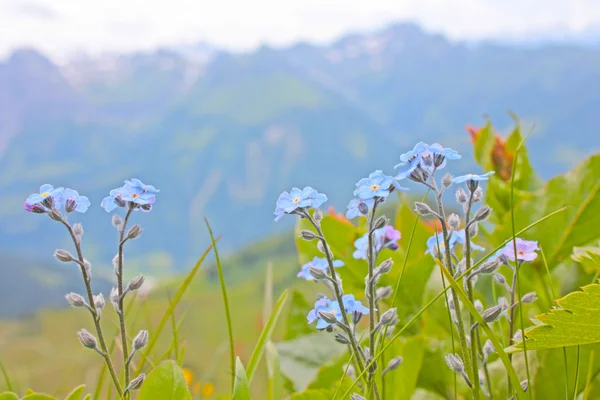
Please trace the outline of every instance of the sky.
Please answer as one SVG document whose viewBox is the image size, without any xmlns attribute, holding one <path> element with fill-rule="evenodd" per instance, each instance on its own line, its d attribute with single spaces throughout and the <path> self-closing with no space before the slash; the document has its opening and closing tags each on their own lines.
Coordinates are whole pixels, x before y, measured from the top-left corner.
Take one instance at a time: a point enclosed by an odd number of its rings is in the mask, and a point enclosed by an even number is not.
<svg viewBox="0 0 600 400">
<path fill-rule="evenodd" d="M 159 47 L 196 43 L 202 41 L 231 50 L 246 51 L 261 45 L 284 46 L 302 40 L 318 43 L 327 43 L 348 32 L 373 30 L 394 22 L 405 21 L 417 22 L 429 31 L 442 33 L 452 39 L 461 40 L 533 38 L 544 35 L 565 33 L 576 35 L 591 29 L 600 30 L 600 0 L 334 0 L 104 0 L 100 1 L 80 0 L 0 0 L 0 58 L 4 58 L 17 47 L 33 47 L 42 51 L 56 60 L 64 60 L 76 53 L 96 55 L 106 52 L 125 52 L 154 49 Z"/>
</svg>

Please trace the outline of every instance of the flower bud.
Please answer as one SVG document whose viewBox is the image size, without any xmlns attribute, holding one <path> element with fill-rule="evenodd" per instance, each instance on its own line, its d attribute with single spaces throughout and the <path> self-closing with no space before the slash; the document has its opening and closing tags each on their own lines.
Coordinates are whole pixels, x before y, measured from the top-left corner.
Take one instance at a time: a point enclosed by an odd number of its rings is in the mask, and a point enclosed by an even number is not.
<svg viewBox="0 0 600 400">
<path fill-rule="evenodd" d="M 329 324 L 336 324 L 338 323 L 337 316 L 335 312 L 332 312 L 320 310 L 319 312 L 318 310 L 319 317 Z"/>
<path fill-rule="evenodd" d="M 448 354 L 445 358 L 446 363 L 451 370 L 457 373 L 463 373 L 464 371 L 464 365 L 462 360 L 458 355 L 452 354 Z"/>
<path fill-rule="evenodd" d="M 122 218 L 117 214 L 113 214 L 112 219 L 112 223 L 114 227 L 118 229 L 122 224 Z"/>
<path fill-rule="evenodd" d="M 502 306 L 501 305 L 497 305 L 487 309 L 481 314 L 486 323 L 490 323 L 495 321 L 500 318 L 501 315 L 504 310 Z"/>
<path fill-rule="evenodd" d="M 147 212 L 151 211 L 152 207 L 152 204 L 145 204 L 140 206 L 140 208 L 143 210 L 141 211 Z"/>
<path fill-rule="evenodd" d="M 386 286 L 378 288 L 377 287 L 376 294 L 376 298 L 377 300 L 387 298 L 391 296 L 392 292 L 392 287 L 390 286 Z"/>
<path fill-rule="evenodd" d="M 350 399 L 353 400 L 367 400 L 364 397 L 356 393 L 352 393 L 354 394 L 351 394 Z"/>
<path fill-rule="evenodd" d="M 80 341 L 84 347 L 92 349 L 96 349 L 97 347 L 97 342 L 95 337 L 85 329 L 83 329 L 78 332 L 77 333 L 78 336 Z"/>
<path fill-rule="evenodd" d="M 483 191 L 481 187 L 478 187 L 473 194 L 473 202 L 476 203 L 480 201 L 483 197 Z"/>
<path fill-rule="evenodd" d="M 86 305 L 86 303 L 83 297 L 76 293 L 72 292 L 65 295 L 65 298 L 69 305 L 73 307 L 82 307 Z"/>
<path fill-rule="evenodd" d="M 368 214 L 369 210 L 368 206 L 365 202 L 361 201 L 360 201 L 357 206 L 359 211 L 362 215 L 364 215 Z"/>
<path fill-rule="evenodd" d="M 317 208 L 317 210 L 316 208 L 313 215 L 313 219 L 318 223 L 323 220 L 323 214 L 321 210 Z"/>
<path fill-rule="evenodd" d="M 306 230 L 302 230 L 300 236 L 303 239 L 307 241 L 311 241 L 317 238 L 317 237 L 312 231 Z"/>
<path fill-rule="evenodd" d="M 479 186 L 479 182 L 475 180 L 471 179 L 466 182 L 467 187 L 472 194 Z"/>
<path fill-rule="evenodd" d="M 54 207 L 55 202 L 53 197 L 51 196 L 49 196 L 45 198 L 44 199 L 42 202 L 43 205 L 48 208 L 51 209 Z"/>
<path fill-rule="evenodd" d="M 141 235 L 143 231 L 140 225 L 136 224 L 130 228 L 127 234 L 127 239 L 135 239 Z"/>
<path fill-rule="evenodd" d="M 455 213 L 452 213 L 448 218 L 448 225 L 451 229 L 456 231 L 459 230 L 461 221 L 459 216 Z"/>
<path fill-rule="evenodd" d="M 528 381 L 526 380 L 524 380 L 520 382 L 521 387 L 523 391 L 527 392 L 528 388 Z"/>
<path fill-rule="evenodd" d="M 434 213 L 432 209 L 426 204 L 421 202 L 415 202 L 415 212 L 420 215 L 423 216 L 427 216 L 434 215 Z"/>
<path fill-rule="evenodd" d="M 383 325 L 388 325 L 392 323 L 396 320 L 397 316 L 397 312 L 396 308 L 392 308 L 383 313 L 380 319 L 380 323 Z"/>
<path fill-rule="evenodd" d="M 115 311 L 119 312 L 119 296 L 118 289 L 114 287 L 111 289 L 110 296 L 110 301 L 113 306 L 115 309 Z"/>
<path fill-rule="evenodd" d="M 25 210 L 28 211 L 39 214 L 42 214 L 47 212 L 46 208 L 42 205 L 38 203 L 32 205 L 27 203 L 25 203 Z"/>
<path fill-rule="evenodd" d="M 468 201 L 467 196 L 465 192 L 462 188 L 458 188 L 456 192 L 456 199 L 459 204 L 464 204 Z"/>
<path fill-rule="evenodd" d="M 491 260 L 483 263 L 478 269 L 478 273 L 481 274 L 492 274 L 496 272 L 500 267 L 501 266 L 501 262 L 499 258 L 498 257 Z"/>
<path fill-rule="evenodd" d="M 385 227 L 388 222 L 388 220 L 385 216 L 381 216 L 375 221 L 374 225 L 374 229 L 380 229 L 384 227 Z"/>
<path fill-rule="evenodd" d="M 138 289 L 143 285 L 144 281 L 144 276 L 140 274 L 139 274 L 131 280 L 129 282 L 127 285 L 127 290 L 130 291 L 134 291 Z"/>
<path fill-rule="evenodd" d="M 536 292 L 531 292 L 524 294 L 521 300 L 522 303 L 527 303 L 525 304 L 533 303 L 538 300 L 537 299 Z"/>
<path fill-rule="evenodd" d="M 523 340 L 523 333 L 521 329 L 520 329 L 512 336 L 514 337 L 512 339 L 514 343 L 519 342 Z"/>
<path fill-rule="evenodd" d="M 381 275 L 389 273 L 391 271 L 393 264 L 393 263 L 392 259 L 388 259 L 383 262 L 380 265 L 376 273 L 377 275 Z"/>
<path fill-rule="evenodd" d="M 322 241 L 318 241 L 317 244 L 317 249 L 324 254 L 326 254 L 326 256 L 329 252 L 329 256 L 333 258 L 333 254 L 325 248 Z"/>
<path fill-rule="evenodd" d="M 362 318 L 363 314 L 359 311 L 355 310 L 352 314 L 352 320 L 355 325 L 359 323 Z"/>
<path fill-rule="evenodd" d="M 344 335 L 338 332 L 335 336 L 335 340 L 339 343 L 346 345 L 350 344 L 350 342 L 348 338 Z"/>
<path fill-rule="evenodd" d="M 482 221 L 488 218 L 492 211 L 490 207 L 486 205 L 483 205 L 478 209 L 473 217 L 474 221 Z"/>
<path fill-rule="evenodd" d="M 81 223 L 75 223 L 72 228 L 73 230 L 73 232 L 76 237 L 79 242 L 84 232 L 83 227 Z"/>
<path fill-rule="evenodd" d="M 95 307 L 98 311 L 102 311 L 105 305 L 105 301 L 104 297 L 102 293 L 97 294 L 99 295 L 93 296 L 93 298 Z"/>
<path fill-rule="evenodd" d="M 139 332 L 133 340 L 132 345 L 134 350 L 137 351 L 141 349 L 147 345 L 149 335 L 147 330 L 140 330 Z"/>
<path fill-rule="evenodd" d="M 493 277 L 496 282 L 506 287 L 508 286 L 507 283 L 506 279 L 503 274 L 498 273 L 494 273 Z"/>
<path fill-rule="evenodd" d="M 397 357 L 392 358 L 382 373 L 384 375 L 388 372 L 396 369 L 401 365 L 403 361 L 403 357 L 399 356 L 395 356 Z"/>
<path fill-rule="evenodd" d="M 120 194 L 117 194 L 114 198 L 114 200 L 115 204 L 119 207 L 125 207 L 127 203 L 125 200 L 123 200 Z"/>
<path fill-rule="evenodd" d="M 442 180 L 442 186 L 445 188 L 447 188 L 451 186 L 452 184 L 452 175 L 448 173 L 447 173 L 443 175 Z"/>
<path fill-rule="evenodd" d="M 496 351 L 493 345 L 489 339 L 485 342 L 483 349 L 484 358 L 483 360 L 484 364 L 488 362 L 487 361 L 488 357 L 496 352 Z"/>
<path fill-rule="evenodd" d="M 65 205 L 65 210 L 68 214 L 76 210 L 77 204 L 76 200 L 72 198 L 68 198 Z"/>
<path fill-rule="evenodd" d="M 319 268 L 312 266 L 309 268 L 309 272 L 312 277 L 316 280 L 319 280 L 317 281 L 324 279 L 326 276 L 325 272 L 320 268 Z"/>
<path fill-rule="evenodd" d="M 48 214 L 48 215 L 52 220 L 60 222 L 61 220 L 62 222 L 62 216 L 58 210 L 54 209 L 52 209 Z"/>
<path fill-rule="evenodd" d="M 74 261 L 73 257 L 68 251 L 60 249 L 57 249 L 54 253 L 54 258 L 60 262 L 65 262 L 63 263 Z"/>
<path fill-rule="evenodd" d="M 509 307 L 507 299 L 504 297 L 499 297 L 498 300 L 498 305 L 502 307 L 503 310 L 507 310 Z"/>
<path fill-rule="evenodd" d="M 140 375 L 131 381 L 125 390 L 124 393 L 126 393 L 139 389 L 143 383 L 145 379 L 145 374 L 141 373 Z"/>
<path fill-rule="evenodd" d="M 470 238 L 474 238 L 478 233 L 478 223 L 476 222 L 474 222 L 469 225 L 468 231 Z"/>
<path fill-rule="evenodd" d="M 479 313 L 482 313 L 483 309 L 483 305 L 481 301 L 478 299 L 474 301 L 474 305 L 476 309 Z"/>
<path fill-rule="evenodd" d="M 92 266 L 90 262 L 88 260 L 84 259 L 84 266 L 85 278 L 88 282 L 91 278 L 92 274 Z"/>
</svg>

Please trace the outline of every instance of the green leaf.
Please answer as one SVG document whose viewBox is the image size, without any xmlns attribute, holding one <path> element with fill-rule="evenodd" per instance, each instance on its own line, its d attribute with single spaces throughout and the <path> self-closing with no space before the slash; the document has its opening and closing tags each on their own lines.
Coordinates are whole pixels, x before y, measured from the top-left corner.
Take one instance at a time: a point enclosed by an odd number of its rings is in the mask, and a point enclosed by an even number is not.
<svg viewBox="0 0 600 400">
<path fill-rule="evenodd" d="M 570 207 L 555 217 L 541 223 L 529 232 L 530 237 L 538 241 L 546 251 L 549 268 L 552 269 L 570 257 L 574 246 L 583 246 L 600 239 L 600 231 L 596 229 L 600 222 L 600 182 L 597 178 L 600 174 L 600 155 L 593 155 L 572 171 L 552 179 L 540 190 L 516 203 L 515 212 L 515 218 L 518 230 L 552 211 L 565 206 Z M 512 236 L 509 214 L 503 224 L 493 233 L 492 238 L 499 238 Z"/>
<path fill-rule="evenodd" d="M 266 351 L 267 369 L 269 381 L 268 387 L 269 389 L 269 400 L 280 400 L 282 391 L 283 383 L 280 367 L 279 355 L 273 343 L 269 341 L 267 344 Z"/>
<path fill-rule="evenodd" d="M 328 364 L 331 360 L 345 352 L 346 348 L 335 341 L 332 335 L 318 331 L 310 335 L 301 336 L 293 340 L 280 343 L 276 345 L 280 357 L 281 369 L 286 376 L 293 382 L 294 388 L 298 391 L 304 390 L 307 386 L 315 377 L 322 366 Z"/>
<path fill-rule="evenodd" d="M 20 400 L 58 400 L 54 397 L 49 395 L 43 394 L 33 393 L 35 394 L 31 394 L 27 395 Z"/>
<path fill-rule="evenodd" d="M 577 247 L 573 247 L 573 254 L 570 256 L 573 260 L 583 265 L 587 272 L 592 273 L 598 271 L 600 268 L 600 242 L 597 246 Z"/>
<path fill-rule="evenodd" d="M 65 400 L 79 400 L 81 397 L 85 389 L 85 385 L 81 385 L 76 388 L 69 394 Z"/>
<path fill-rule="evenodd" d="M 151 371 L 143 383 L 136 400 L 161 400 L 165 399 L 176 400 L 192 400 L 191 394 L 190 394 L 181 368 L 173 361 L 165 361 Z"/>
<path fill-rule="evenodd" d="M 284 337 L 285 340 L 291 340 L 303 335 L 314 333 L 314 327 L 311 327 L 307 322 L 306 316 L 312 307 L 305 299 L 303 295 L 298 290 L 292 290 L 290 305 L 287 318 L 286 331 Z"/>
<path fill-rule="evenodd" d="M 134 376 L 138 376 L 141 372 L 147 358 L 157 343 L 164 328 L 175 308 L 181 299 L 183 295 L 191 283 L 197 272 L 212 248 L 213 248 L 212 243 L 205 251 L 196 263 L 184 280 L 177 291 L 173 299 L 158 325 L 154 330 L 150 336 L 150 340 L 143 353 Z"/>
<path fill-rule="evenodd" d="M 417 336 L 402 340 L 397 340 L 386 354 L 388 360 L 398 355 L 403 357 L 403 364 L 395 370 L 389 372 L 385 375 L 386 385 L 386 398 L 392 398 L 395 400 L 407 400 L 412 398 L 416 388 L 425 350 L 425 341 L 423 336 Z M 381 368 L 385 368 L 384 364 Z"/>
<path fill-rule="evenodd" d="M 334 393 L 332 390 L 318 389 L 320 390 L 307 390 L 301 393 L 295 394 L 291 396 L 291 400 L 330 400 Z"/>
<path fill-rule="evenodd" d="M 11 392 L 5 392 L 1 394 L 0 395 L 0 400 L 19 400 L 18 396 L 15 394 Z"/>
<path fill-rule="evenodd" d="M 270 338 L 287 299 L 288 295 L 288 291 L 286 289 L 282 294 L 275 305 L 272 313 L 261 333 L 250 359 L 248 363 L 247 374 L 248 382 L 251 383 L 263 353 L 266 345 Z"/>
<path fill-rule="evenodd" d="M 344 373 L 349 359 L 348 353 L 343 355 L 319 369 L 317 375 L 310 383 L 307 388 L 308 390 L 327 389 L 340 385 L 340 379 L 348 379 Z M 349 386 L 349 384 L 344 385 L 344 381 L 341 385 L 340 390 L 346 390 Z"/>
<path fill-rule="evenodd" d="M 583 291 L 573 292 L 556 301 L 560 308 L 554 309 L 549 312 L 535 317 L 540 324 L 525 331 L 527 351 L 581 345 L 600 342 L 600 305 L 600 284 L 593 284 L 582 287 Z M 507 351 L 512 353 L 524 350 L 522 341 L 508 348 Z"/>
<path fill-rule="evenodd" d="M 241 360 L 237 356 L 236 361 L 235 375 L 232 400 L 250 400 L 250 395 L 249 384 L 245 370 Z"/>
</svg>

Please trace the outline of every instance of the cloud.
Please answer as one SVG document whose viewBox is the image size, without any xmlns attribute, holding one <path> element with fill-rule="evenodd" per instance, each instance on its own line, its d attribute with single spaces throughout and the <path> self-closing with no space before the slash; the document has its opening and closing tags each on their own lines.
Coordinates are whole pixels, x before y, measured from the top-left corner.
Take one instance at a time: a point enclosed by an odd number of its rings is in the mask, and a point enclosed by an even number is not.
<svg viewBox="0 0 600 400">
<path fill-rule="evenodd" d="M 251 1 L 229 0 L 210 1 L 206 0 L 105 0 L 101 1 L 79 0 L 0 0 L 0 58 L 19 46 L 33 46 L 60 60 L 76 50 L 94 54 L 109 51 L 123 52 L 204 41 L 223 47 L 238 50 L 250 49 L 264 43 L 279 46 L 302 40 L 324 43 L 350 31 L 371 30 L 393 22 L 406 20 L 418 22 L 428 30 L 443 33 L 452 39 L 523 38 L 551 32 L 581 32 L 595 25 L 600 26 L 600 3 L 596 0 L 506 0 L 502 1 L 492 0 L 368 0 L 255 0 Z"/>
</svg>

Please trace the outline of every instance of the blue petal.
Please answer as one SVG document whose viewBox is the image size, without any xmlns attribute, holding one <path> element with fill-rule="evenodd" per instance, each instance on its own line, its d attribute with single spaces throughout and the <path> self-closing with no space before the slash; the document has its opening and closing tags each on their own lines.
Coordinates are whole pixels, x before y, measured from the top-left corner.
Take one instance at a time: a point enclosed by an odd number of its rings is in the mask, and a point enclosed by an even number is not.
<svg viewBox="0 0 600 400">
<path fill-rule="evenodd" d="M 40 187 L 40 194 L 47 192 L 50 192 L 55 189 L 54 188 L 52 185 L 48 184 L 45 184 Z"/>
</svg>

